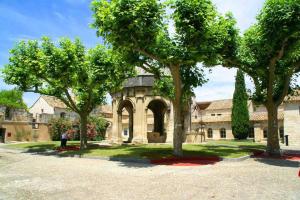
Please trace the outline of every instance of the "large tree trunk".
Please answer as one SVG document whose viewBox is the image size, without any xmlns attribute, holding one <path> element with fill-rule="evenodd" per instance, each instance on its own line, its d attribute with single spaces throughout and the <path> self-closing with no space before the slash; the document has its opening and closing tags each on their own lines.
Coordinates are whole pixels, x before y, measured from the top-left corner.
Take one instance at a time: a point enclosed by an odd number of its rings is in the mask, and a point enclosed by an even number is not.
<svg viewBox="0 0 300 200">
<path fill-rule="evenodd" d="M 280 149 L 278 131 L 278 106 L 276 106 L 274 102 L 268 102 L 266 106 L 267 107 L 268 115 L 268 127 L 267 146 L 267 152 L 269 155 L 278 156 L 280 155 Z"/>
<path fill-rule="evenodd" d="M 80 149 L 84 149 L 87 148 L 87 119 L 88 115 L 82 114 L 84 115 L 80 115 L 80 121 L 81 119 L 80 124 Z"/>
<path fill-rule="evenodd" d="M 184 124 L 184 120 L 182 106 L 182 84 L 179 66 L 174 66 L 171 68 L 171 72 L 173 79 L 175 90 L 175 97 L 173 101 L 174 115 L 174 124 L 173 149 L 173 154 L 176 156 L 181 156 L 183 155 L 182 146 L 183 140 Z"/>
<path fill-rule="evenodd" d="M 272 59 L 269 68 L 268 80 L 267 95 L 267 99 L 266 106 L 268 113 L 268 126 L 267 147 L 267 153 L 270 155 L 279 156 L 280 154 L 280 149 L 278 133 L 278 106 L 280 105 L 275 103 L 277 102 L 274 102 L 274 96 L 273 98 L 274 93 L 275 73 L 275 66 L 277 61 L 276 59 Z"/>
</svg>

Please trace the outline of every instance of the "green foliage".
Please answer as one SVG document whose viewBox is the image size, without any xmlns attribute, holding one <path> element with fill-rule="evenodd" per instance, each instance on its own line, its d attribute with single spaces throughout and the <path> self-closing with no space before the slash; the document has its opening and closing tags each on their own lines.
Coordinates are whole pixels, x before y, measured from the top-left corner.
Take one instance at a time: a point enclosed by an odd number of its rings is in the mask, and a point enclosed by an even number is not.
<svg viewBox="0 0 300 200">
<path fill-rule="evenodd" d="M 237 139 L 245 139 L 248 137 L 249 129 L 249 114 L 247 102 L 248 100 L 248 96 L 246 90 L 244 76 L 243 72 L 240 70 L 237 71 L 235 86 L 235 89 L 233 97 L 233 103 L 231 120 L 233 136 Z"/>
<path fill-rule="evenodd" d="M 48 123 L 51 125 L 49 130 L 51 138 L 54 141 L 60 141 L 61 139 L 61 134 L 69 130 L 72 130 L 72 124 L 70 120 L 63 118 L 54 118 Z"/>
<path fill-rule="evenodd" d="M 130 63 L 134 66 L 142 67 L 146 71 L 154 74 L 156 78 L 155 88 L 172 100 L 174 107 L 174 112 L 178 113 L 175 117 L 174 121 L 179 124 L 174 126 L 174 152 L 177 156 L 182 154 L 182 134 L 186 130 L 183 126 L 190 100 L 193 95 L 193 88 L 201 85 L 206 82 L 203 71 L 197 65 L 198 62 L 203 63 L 208 66 L 219 64 L 226 64 L 225 60 L 230 58 L 235 55 L 237 36 L 238 31 L 234 28 L 235 22 L 231 15 L 221 16 L 216 11 L 210 0 L 179 0 L 162 2 L 157 0 L 94 0 L 92 3 L 92 9 L 94 13 L 94 20 L 93 27 L 97 29 L 98 36 L 102 36 L 108 44 L 121 54 L 126 62 Z M 169 21 L 175 22 L 175 33 L 169 32 Z M 170 73 L 170 75 L 163 73 L 167 69 Z M 173 14 L 168 14 L 170 10 L 174 11 Z M 171 79 L 173 82 L 173 88 L 171 85 Z"/>
<path fill-rule="evenodd" d="M 89 117 L 88 121 L 92 126 L 91 128 L 95 130 L 95 134 L 93 138 L 90 138 L 93 140 L 100 141 L 104 139 L 105 139 L 106 130 L 109 125 L 108 121 L 107 121 L 102 117 Z"/>
<path fill-rule="evenodd" d="M 286 87 L 289 87 L 287 91 L 290 92 L 295 88 L 292 88 L 291 79 L 293 75 L 299 74 L 300 70 L 300 5 L 298 0 L 267 0 L 262 10 L 257 18 L 258 22 L 246 31 L 242 40 L 239 55 L 242 64 L 241 68 L 249 75 L 253 78 L 255 85 L 255 91 L 252 97 L 256 102 L 266 104 L 268 92 L 272 95 L 274 102 L 279 105 L 286 94 Z M 270 83 L 272 86 L 272 92 L 268 88 Z"/>
<path fill-rule="evenodd" d="M 125 79 L 132 76 L 134 72 L 133 67 L 124 62 L 119 54 L 101 45 L 96 46 L 94 49 L 86 50 L 79 39 L 72 41 L 66 38 L 61 39 L 58 43 L 52 42 L 48 37 L 43 37 L 41 41 L 32 40 L 19 42 L 10 52 L 9 64 L 6 65 L 3 71 L 4 75 L 4 81 L 9 84 L 17 85 L 20 90 L 34 92 L 46 95 L 54 96 L 64 102 L 70 109 L 79 114 L 81 118 L 86 118 L 89 114 L 96 106 L 105 103 L 106 93 L 119 89 Z M 86 143 L 86 130 L 81 131 L 83 141 Z"/>
<path fill-rule="evenodd" d="M 173 16 L 175 23 L 177 38 L 184 46 L 188 48 L 188 53 L 192 58 L 209 66 L 219 64 L 227 65 L 227 59 L 234 59 L 238 47 L 239 31 L 235 26 L 236 22 L 230 12 L 223 16 L 217 13 L 216 9 L 211 0 L 176 0 L 172 8 L 175 9 Z"/>
<path fill-rule="evenodd" d="M 266 0 L 265 4 L 257 18 L 257 23 L 248 29 L 245 33 L 241 41 L 238 55 L 240 62 L 240 68 L 250 76 L 251 76 L 255 85 L 255 90 L 251 98 L 258 104 L 264 104 L 268 111 L 268 142 L 267 149 L 268 153 L 280 155 L 280 148 L 278 136 L 278 107 L 283 101 L 286 96 L 294 90 L 297 85 L 292 83 L 295 76 L 299 75 L 300 69 L 300 5 L 299 0 Z"/>
<path fill-rule="evenodd" d="M 170 99 L 174 99 L 175 96 L 174 91 L 174 87 L 172 77 L 167 75 L 162 77 L 158 80 L 156 79 L 154 83 L 153 90 L 154 95 L 163 96 L 164 96 Z"/>
<path fill-rule="evenodd" d="M 23 92 L 19 90 L 1 90 L 0 93 L 0 105 L 5 106 L 10 108 L 27 109 L 27 107 L 23 100 L 22 95 L 23 97 Z"/>
<path fill-rule="evenodd" d="M 20 42 L 10 51 L 11 55 L 9 60 L 9 64 L 5 66 L 4 73 L 4 79 L 6 83 L 15 84 L 23 91 L 31 91 L 43 94 L 54 96 L 62 100 L 71 109 L 78 113 L 85 111 L 89 113 L 95 106 L 104 102 L 106 92 L 113 90 L 121 84 L 123 79 L 127 77 L 132 72 L 131 67 L 125 64 L 118 55 L 100 45 L 93 49 L 86 51 L 81 42 L 77 39 L 73 42 L 68 39 L 61 39 L 57 45 L 48 38 L 44 37 L 40 42 L 33 40 Z M 76 101 L 72 101 L 71 95 L 76 96 Z"/>
<path fill-rule="evenodd" d="M 183 91 L 187 93 L 185 96 L 191 96 L 193 88 L 201 85 L 206 82 L 203 71 L 196 66 L 196 62 L 204 62 L 208 64 L 220 64 L 221 58 L 226 55 L 225 51 L 229 51 L 225 47 L 225 42 L 230 40 L 230 36 L 228 32 L 237 30 L 232 28 L 235 23 L 233 19 L 229 17 L 222 17 L 216 13 L 216 10 L 209 0 L 193 1 L 179 1 L 163 3 L 153 0 L 125 0 L 117 1 L 95 0 L 92 4 L 92 9 L 94 13 L 94 22 L 93 27 L 97 28 L 97 34 L 104 37 L 106 42 L 112 44 L 113 48 L 119 51 L 130 64 L 143 67 L 147 71 L 156 75 L 157 79 L 156 88 L 161 88 L 166 97 L 173 97 L 169 77 L 161 78 L 167 74 L 162 73 L 164 68 L 168 68 L 172 71 L 174 67 L 179 65 L 184 87 Z M 169 19 L 175 20 L 176 30 L 175 36 L 168 33 L 168 25 Z M 169 17 L 166 13 L 166 9 L 170 8 L 174 9 L 174 14 Z M 197 22 L 192 20 L 201 16 Z"/>
</svg>

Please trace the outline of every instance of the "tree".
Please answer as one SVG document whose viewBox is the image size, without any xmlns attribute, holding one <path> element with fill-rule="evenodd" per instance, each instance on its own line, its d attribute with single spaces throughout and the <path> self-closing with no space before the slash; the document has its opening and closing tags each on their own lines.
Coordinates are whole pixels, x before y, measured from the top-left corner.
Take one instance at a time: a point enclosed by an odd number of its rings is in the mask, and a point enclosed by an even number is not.
<svg viewBox="0 0 300 200">
<path fill-rule="evenodd" d="M 19 42 L 10 52 L 9 64 L 6 65 L 3 71 L 5 83 L 18 85 L 20 90 L 54 96 L 62 101 L 72 110 L 80 115 L 80 134 L 81 148 L 87 148 L 87 118 L 95 106 L 104 103 L 107 92 L 115 89 L 119 87 L 125 78 L 132 75 L 132 68 L 121 60 L 118 54 L 114 53 L 110 50 L 100 45 L 93 49 L 86 51 L 79 39 L 77 39 L 73 42 L 69 39 L 62 39 L 57 43 L 52 42 L 49 38 L 44 37 L 41 41 L 30 40 L 26 42 Z"/>
<path fill-rule="evenodd" d="M 0 105 L 13 109 L 27 109 L 27 107 L 23 100 L 22 95 L 23 97 L 23 93 L 22 91 L 13 89 L 14 90 L 1 90 L 0 93 Z"/>
<path fill-rule="evenodd" d="M 240 68 L 252 77 L 255 86 L 255 90 L 252 96 L 253 100 L 266 106 L 268 113 L 268 128 L 267 151 L 270 155 L 280 155 L 280 150 L 278 132 L 278 107 L 283 101 L 287 94 L 291 93 L 294 88 L 292 81 L 293 77 L 300 73 L 300 7 L 299 0 L 267 0 L 262 10 L 257 18 L 258 22 L 247 30 L 244 35 L 241 44 L 239 55 L 241 63 Z"/>
<path fill-rule="evenodd" d="M 231 119 L 232 127 L 233 134 L 236 139 L 245 139 L 248 137 L 249 129 L 249 114 L 247 102 L 248 100 L 248 96 L 246 90 L 244 76 L 243 72 L 240 70 L 237 71 L 235 86 L 235 89 L 233 97 L 233 103 Z"/>
<path fill-rule="evenodd" d="M 94 0 L 92 3 L 92 9 L 94 13 L 94 22 L 93 26 L 97 29 L 98 36 L 102 36 L 114 49 L 121 53 L 126 61 L 136 66 L 142 67 L 144 70 L 154 74 L 159 81 L 158 88 L 169 89 L 171 79 L 173 83 L 172 91 L 168 93 L 173 105 L 174 111 L 174 136 L 173 138 L 174 154 L 178 156 L 182 156 L 182 149 L 183 135 L 187 128 L 185 120 L 189 111 L 191 97 L 193 94 L 193 88 L 202 85 L 206 80 L 204 77 L 203 70 L 196 65 L 199 62 L 209 66 L 219 64 L 222 57 L 221 55 L 228 56 L 232 53 L 230 46 L 224 45 L 230 43 L 230 39 L 235 22 L 230 15 L 223 17 L 216 13 L 216 9 L 212 4 L 210 0 L 186 0 L 166 1 L 167 3 L 155 0 L 114 0 L 110 1 L 102 0 Z M 167 29 L 172 27 L 168 26 L 169 21 L 175 25 L 175 34 Z M 169 76 L 162 72 L 166 69 L 170 72 Z M 171 11 L 171 14 L 167 14 L 166 10 Z"/>
</svg>

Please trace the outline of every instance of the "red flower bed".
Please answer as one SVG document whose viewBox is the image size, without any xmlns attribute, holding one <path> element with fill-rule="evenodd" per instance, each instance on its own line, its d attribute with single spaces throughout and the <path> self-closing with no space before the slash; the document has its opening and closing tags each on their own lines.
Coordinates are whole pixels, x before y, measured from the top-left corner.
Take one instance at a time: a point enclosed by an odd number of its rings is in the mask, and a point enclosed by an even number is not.
<svg viewBox="0 0 300 200">
<path fill-rule="evenodd" d="M 287 160 L 300 161 L 300 154 L 290 153 L 284 153 L 282 156 L 278 157 L 273 157 L 269 155 L 265 152 L 261 150 L 255 150 L 257 151 L 253 151 L 253 156 L 257 158 L 267 158 L 280 159 Z"/>
<path fill-rule="evenodd" d="M 80 146 L 69 146 L 65 147 L 57 147 L 55 150 L 59 152 L 66 151 L 76 151 L 80 150 Z"/>
<path fill-rule="evenodd" d="M 171 157 L 159 159 L 153 159 L 151 160 L 151 164 L 163 165 L 182 166 L 198 166 L 202 165 L 215 164 L 215 163 L 220 161 L 221 160 L 219 157 L 215 156 L 195 156 L 191 157 Z"/>
</svg>

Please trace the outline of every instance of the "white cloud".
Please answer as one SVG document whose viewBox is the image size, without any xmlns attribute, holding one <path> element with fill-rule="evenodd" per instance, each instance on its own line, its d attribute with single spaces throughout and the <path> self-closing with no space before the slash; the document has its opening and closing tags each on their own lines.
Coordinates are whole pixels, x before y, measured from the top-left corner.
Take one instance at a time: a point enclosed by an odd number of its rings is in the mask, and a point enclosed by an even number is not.
<svg viewBox="0 0 300 200">
<path fill-rule="evenodd" d="M 234 91 L 234 85 L 235 81 L 236 69 L 229 69 L 220 66 L 212 68 L 212 73 L 208 74 L 208 70 L 206 70 L 207 77 L 209 78 L 209 82 L 201 87 L 196 88 L 195 91 L 197 101 L 205 101 L 221 99 L 231 99 Z M 262 0 L 226 0 L 213 0 L 213 2 L 216 6 L 219 12 L 224 13 L 228 12 L 232 12 L 237 21 L 237 25 L 239 29 L 243 32 L 253 24 L 255 23 L 256 17 L 263 5 L 264 1 Z M 253 84 L 248 76 L 246 76 L 245 79 L 247 89 L 253 89 Z"/>
<path fill-rule="evenodd" d="M 258 14 L 261 9 L 262 8 L 265 1 L 263 0 L 212 0 L 213 2 L 216 6 L 219 12 L 223 13 L 223 14 L 227 12 L 232 12 L 237 21 L 237 25 L 240 29 L 243 32 L 253 24 L 255 23 L 257 14 Z"/>
</svg>

